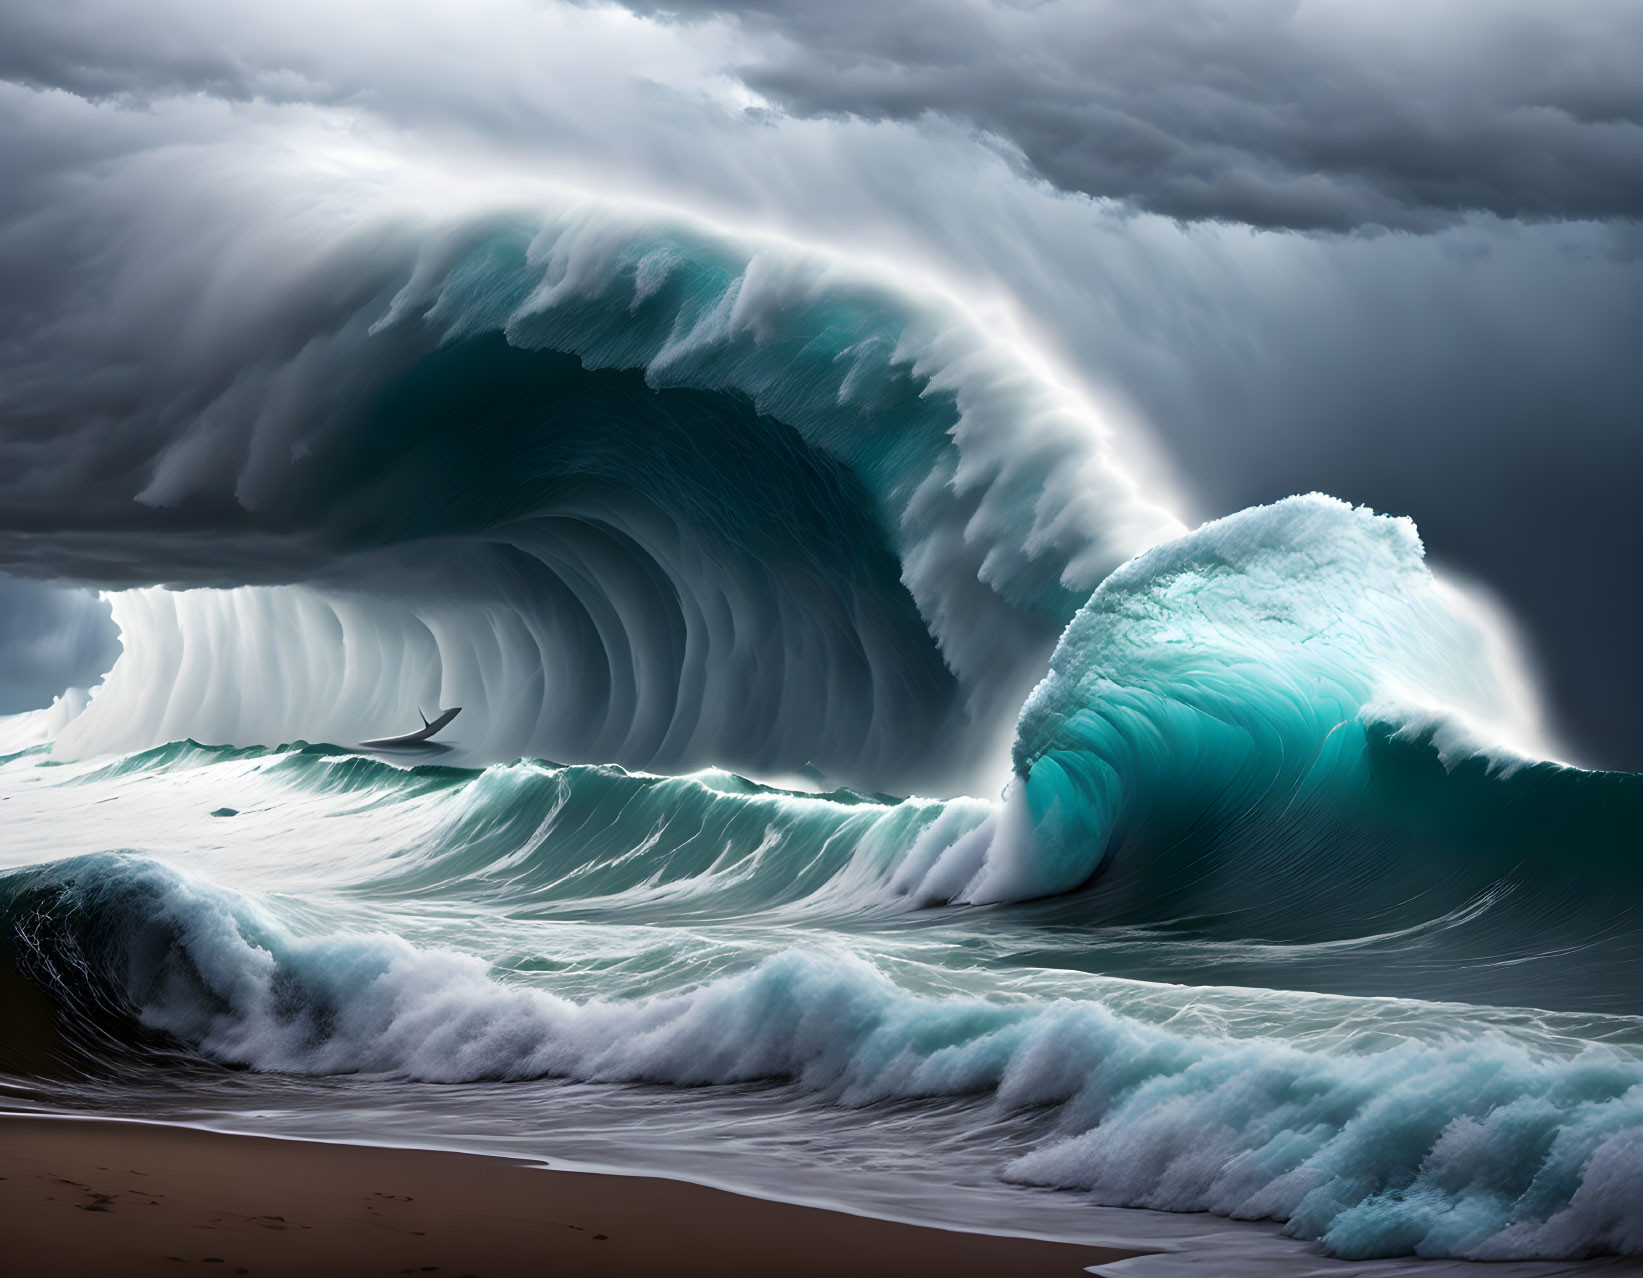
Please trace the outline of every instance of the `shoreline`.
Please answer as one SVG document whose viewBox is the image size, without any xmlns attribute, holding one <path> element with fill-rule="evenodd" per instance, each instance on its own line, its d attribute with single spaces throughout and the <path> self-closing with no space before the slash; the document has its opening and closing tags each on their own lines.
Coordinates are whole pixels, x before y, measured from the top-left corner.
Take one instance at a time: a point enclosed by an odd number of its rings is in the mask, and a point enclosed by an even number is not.
<svg viewBox="0 0 1643 1278">
<path fill-rule="evenodd" d="M 577 1170 L 497 1156 L 225 1134 L 169 1124 L 76 1116 L 0 1114 L 0 1227 L 7 1237 L 8 1271 L 21 1278 L 120 1275 L 242 1274 L 255 1276 L 431 1274 L 439 1278 L 502 1278 L 549 1273 L 598 1275 L 667 1274 L 671 1278 L 753 1278 L 940 1274 L 954 1278 L 1006 1274 L 1016 1278 L 1069 1278 L 1138 1253 L 1131 1250 L 917 1225 L 758 1198 L 684 1181 Z"/>
</svg>

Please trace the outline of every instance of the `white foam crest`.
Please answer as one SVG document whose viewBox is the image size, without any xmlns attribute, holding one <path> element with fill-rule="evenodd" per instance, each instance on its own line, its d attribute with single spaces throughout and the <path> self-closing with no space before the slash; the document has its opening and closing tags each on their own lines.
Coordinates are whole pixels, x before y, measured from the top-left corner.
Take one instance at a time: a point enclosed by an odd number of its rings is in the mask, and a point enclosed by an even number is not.
<svg viewBox="0 0 1643 1278">
<path fill-rule="evenodd" d="M 1359 1257 L 1408 1253 L 1505 1258 L 1564 1257 L 1643 1247 L 1633 1219 L 1613 1208 L 1643 1192 L 1643 1060 L 1633 1051 L 1600 1045 L 1546 1050 L 1497 1028 L 1426 1038 L 1387 1034 L 1381 1046 L 1329 1052 L 1269 1039 L 1194 1034 L 1144 1022 L 1089 1001 L 911 994 L 860 957 L 827 949 L 789 950 L 682 991 L 639 999 L 570 1001 L 541 988 L 499 983 L 476 957 L 417 948 L 387 934 L 294 938 L 249 903 L 194 885 L 147 895 L 142 927 L 175 936 L 176 948 L 150 947 L 157 968 L 123 967 L 148 1025 L 175 1033 L 221 1059 L 280 1071 L 389 1073 L 438 1082 L 544 1077 L 702 1085 L 785 1077 L 846 1107 L 899 1098 L 977 1096 L 1007 1110 L 1050 1107 L 1060 1134 L 1012 1162 L 1007 1174 L 1030 1182 L 1083 1189 L 1103 1203 L 1287 1220 L 1292 1234 L 1321 1238 L 1334 1254 Z"/>
</svg>

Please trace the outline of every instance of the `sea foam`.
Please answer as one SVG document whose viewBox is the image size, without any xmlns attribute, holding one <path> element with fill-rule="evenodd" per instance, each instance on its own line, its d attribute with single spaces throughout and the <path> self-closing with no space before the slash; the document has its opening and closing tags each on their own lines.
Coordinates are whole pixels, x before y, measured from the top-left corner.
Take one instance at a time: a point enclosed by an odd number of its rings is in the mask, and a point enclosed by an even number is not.
<svg viewBox="0 0 1643 1278">
<path fill-rule="evenodd" d="M 1360 1046 L 1318 1051 L 1299 1041 L 1194 1034 L 1113 1011 L 1095 999 L 980 998 L 912 992 L 860 957 L 838 949 L 789 948 L 741 970 L 651 998 L 568 1000 L 546 987 L 502 980 L 475 956 L 418 948 L 387 934 L 296 934 L 258 903 L 140 859 L 101 855 L 8 874 L 2 892 L 19 964 L 71 1015 L 107 1017 L 112 1009 L 222 1062 L 287 1073 L 372 1073 L 449 1083 L 555 1075 L 593 1081 L 712 1085 L 785 1078 L 841 1107 L 862 1107 L 893 1099 L 966 1096 L 1006 1111 L 1053 1109 L 1059 1134 L 1000 1169 L 1008 1178 L 1083 1190 L 1096 1202 L 1279 1220 L 1344 1258 L 1420 1253 L 1488 1258 L 1567 1257 L 1643 1248 L 1634 1206 L 1643 1192 L 1643 1058 L 1633 1049 L 1485 1028 L 1373 1040 L 1360 1008 Z"/>
</svg>

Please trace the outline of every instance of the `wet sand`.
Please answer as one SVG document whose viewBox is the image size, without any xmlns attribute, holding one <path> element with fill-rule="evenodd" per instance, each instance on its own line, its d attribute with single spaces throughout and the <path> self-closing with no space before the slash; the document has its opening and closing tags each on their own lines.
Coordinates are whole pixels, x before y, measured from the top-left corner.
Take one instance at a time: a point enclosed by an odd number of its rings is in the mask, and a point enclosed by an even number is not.
<svg viewBox="0 0 1643 1278">
<path fill-rule="evenodd" d="M 563 1171 L 501 1158 L 232 1136 L 141 1123 L 0 1115 L 0 1228 L 6 1273 L 14 1278 L 147 1275 L 358 1276 L 424 1274 L 440 1278 L 652 1274 L 678 1278 L 915 1276 L 1069 1278 L 1128 1254 L 1110 1248 L 956 1232 L 773 1202 L 675 1181 Z"/>
</svg>

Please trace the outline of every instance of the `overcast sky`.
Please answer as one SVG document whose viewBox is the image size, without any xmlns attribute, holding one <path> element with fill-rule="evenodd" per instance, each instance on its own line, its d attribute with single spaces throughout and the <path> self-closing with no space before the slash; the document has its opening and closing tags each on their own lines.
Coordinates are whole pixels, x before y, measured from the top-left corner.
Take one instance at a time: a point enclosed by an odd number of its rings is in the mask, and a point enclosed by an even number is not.
<svg viewBox="0 0 1643 1278">
<path fill-rule="evenodd" d="M 370 248 L 355 244 L 345 272 L 309 232 L 320 217 L 523 195 L 546 179 L 612 198 L 643 198 L 849 254 L 894 259 L 1008 306 L 1157 460 L 1158 484 L 1194 519 L 1313 488 L 1417 519 L 1432 557 L 1494 590 L 1521 622 L 1577 759 L 1643 768 L 1643 673 L 1636 662 L 1643 458 L 1643 12 L 1636 0 L 1464 0 L 936 2 L 572 5 L 500 0 L 436 4 L 65 0 L 0 6 L 0 525 L 39 532 L 75 500 L 128 501 L 144 461 L 143 424 L 188 411 L 183 387 L 211 359 L 233 374 L 294 327 L 289 315 L 240 323 L 236 300 L 308 273 L 302 306 L 347 308 L 335 294 L 375 286 Z M 27 664 L 3 636 L 8 698 L 48 698 L 66 663 Z M 73 572 L 70 539 L 38 555 L 13 534 L 7 561 L 14 574 Z M 95 626 L 79 596 L 31 623 L 82 636 Z M 0 594 L 13 636 L 23 596 Z"/>
</svg>

